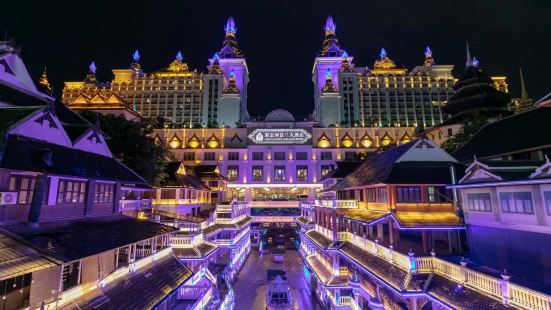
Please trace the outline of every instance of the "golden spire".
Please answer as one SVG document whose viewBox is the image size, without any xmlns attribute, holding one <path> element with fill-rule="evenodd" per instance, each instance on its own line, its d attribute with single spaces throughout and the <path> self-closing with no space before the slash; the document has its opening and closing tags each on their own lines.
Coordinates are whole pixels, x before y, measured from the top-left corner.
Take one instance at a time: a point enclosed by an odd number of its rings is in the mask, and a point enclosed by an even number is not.
<svg viewBox="0 0 551 310">
<path fill-rule="evenodd" d="M 235 74 L 233 70 L 230 73 L 229 77 L 229 81 L 227 86 L 224 90 L 224 93 L 227 94 L 238 94 L 239 92 L 239 90 L 236 85 L 235 78 Z"/>
<path fill-rule="evenodd" d="M 335 88 L 331 78 L 331 72 L 328 70 L 325 75 L 326 77 L 326 83 L 322 90 L 323 93 L 336 93 L 338 92 L 336 88 Z"/>
<path fill-rule="evenodd" d="M 47 75 L 47 71 L 45 66 L 44 69 L 44 70 L 38 82 L 42 87 L 50 93 L 52 92 L 51 86 L 48 80 Z"/>
<path fill-rule="evenodd" d="M 218 53 L 215 53 L 213 57 L 213 62 L 209 70 L 209 74 L 222 74 L 222 71 L 219 64 L 219 58 L 220 58 Z"/>
<path fill-rule="evenodd" d="M 340 69 L 338 70 L 341 72 L 353 72 L 352 68 L 349 61 L 347 52 L 343 50 L 342 55 L 341 53 L 342 61 L 342 65 Z"/>
</svg>

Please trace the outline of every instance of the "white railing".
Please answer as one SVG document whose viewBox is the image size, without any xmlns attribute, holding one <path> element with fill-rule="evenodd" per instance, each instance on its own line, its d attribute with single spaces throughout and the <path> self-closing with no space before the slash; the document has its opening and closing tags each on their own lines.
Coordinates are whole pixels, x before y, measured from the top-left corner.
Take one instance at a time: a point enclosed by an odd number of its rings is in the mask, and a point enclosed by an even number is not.
<svg viewBox="0 0 551 310">
<path fill-rule="evenodd" d="M 314 202 L 300 202 L 300 208 L 311 209 L 313 209 L 314 205 Z"/>
<path fill-rule="evenodd" d="M 299 208 L 304 202 L 290 200 L 286 201 L 272 201 L 268 200 L 266 201 L 252 201 L 248 202 L 250 208 Z"/>
<path fill-rule="evenodd" d="M 355 200 L 344 200 L 334 199 L 330 199 L 328 200 L 315 200 L 314 204 L 325 208 L 334 208 L 332 209 L 339 208 L 337 209 L 346 208 L 357 208 L 359 203 Z"/>
<path fill-rule="evenodd" d="M 175 248 L 182 247 L 191 247 L 198 244 L 203 240 L 203 236 L 202 233 L 192 236 L 188 236 L 176 235 L 171 237 L 171 246 Z"/>
<path fill-rule="evenodd" d="M 151 208 L 152 204 L 152 200 L 150 199 L 144 199 L 140 200 L 120 200 L 120 209 L 121 211 L 130 210 L 138 210 Z"/>
<path fill-rule="evenodd" d="M 525 309 L 551 310 L 551 296 L 529 289 L 502 279 L 498 278 L 470 269 L 466 266 L 459 265 L 434 257 L 416 257 L 415 260 L 418 272 L 428 272 L 432 271 L 443 276 L 463 284 L 476 290 L 487 294 L 502 300 L 506 303 Z"/>
<path fill-rule="evenodd" d="M 332 231 L 316 224 L 315 226 L 315 230 L 320 233 L 326 237 L 331 240 L 333 240 L 333 235 Z"/>
<path fill-rule="evenodd" d="M 254 222 L 269 223 L 291 223 L 295 222 L 296 218 L 295 216 L 253 216 L 254 220 Z"/>
</svg>

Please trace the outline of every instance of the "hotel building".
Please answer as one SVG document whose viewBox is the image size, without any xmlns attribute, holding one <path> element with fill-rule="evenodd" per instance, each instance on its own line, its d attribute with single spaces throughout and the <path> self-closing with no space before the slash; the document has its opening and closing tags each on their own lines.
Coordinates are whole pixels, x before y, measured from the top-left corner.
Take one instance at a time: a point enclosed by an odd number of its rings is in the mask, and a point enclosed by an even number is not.
<svg viewBox="0 0 551 310">
<path fill-rule="evenodd" d="M 423 64 L 408 72 L 406 68 L 397 66 L 383 47 L 378 58 L 372 67 L 354 65 L 352 56 L 342 49 L 336 35 L 336 25 L 330 15 L 324 26 L 325 37 L 314 63 L 312 80 L 314 84 L 315 118 L 319 124 L 326 127 L 333 124 L 341 124 L 344 128 L 356 125 L 363 127 L 381 126 L 421 127 L 425 128 L 437 125 L 447 120 L 449 116 L 441 109 L 453 95 L 456 80 L 452 74 L 453 65 L 438 65 L 429 46 L 426 49 Z M 508 93 L 508 87 L 505 77 L 493 77 L 493 87 Z"/>
<path fill-rule="evenodd" d="M 208 72 L 204 73 L 191 69 L 184 61 L 182 53 L 178 52 L 174 60 L 165 68 L 151 72 L 144 72 L 139 62 L 141 57 L 138 51 L 133 54 L 131 66 L 127 69 L 112 69 L 114 80 L 101 84 L 96 78 L 97 67 L 93 61 L 84 80 L 66 82 L 62 94 L 62 102 L 70 107 L 85 109 L 87 104 L 105 103 L 105 110 L 113 104 L 113 108 L 119 107 L 120 103 L 109 101 L 114 95 L 121 99 L 136 112 L 144 117 L 161 118 L 177 127 L 191 128 L 195 126 L 206 125 L 213 127 L 226 126 L 235 127 L 248 117 L 247 104 L 248 67 L 243 53 L 238 46 L 236 38 L 237 28 L 234 21 L 230 16 L 225 27 L 225 37 L 222 48 L 209 61 Z"/>
</svg>

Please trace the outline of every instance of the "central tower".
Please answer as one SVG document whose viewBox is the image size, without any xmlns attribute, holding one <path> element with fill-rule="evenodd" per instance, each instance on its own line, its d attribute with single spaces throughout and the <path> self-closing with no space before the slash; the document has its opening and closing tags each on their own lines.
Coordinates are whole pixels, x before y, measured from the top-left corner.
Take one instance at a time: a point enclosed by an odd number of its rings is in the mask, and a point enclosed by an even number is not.
<svg viewBox="0 0 551 310">
<path fill-rule="evenodd" d="M 234 19 L 229 17 L 224 28 L 225 32 L 225 37 L 221 50 L 215 54 L 209 61 L 208 74 L 204 75 L 205 88 L 207 92 L 204 97 L 203 102 L 203 118 L 209 120 L 209 123 L 215 122 L 220 126 L 226 126 L 235 127 L 249 118 L 247 107 L 247 87 L 249 80 L 249 74 L 246 60 L 243 53 L 239 47 L 236 37 L 237 29 Z"/>
</svg>

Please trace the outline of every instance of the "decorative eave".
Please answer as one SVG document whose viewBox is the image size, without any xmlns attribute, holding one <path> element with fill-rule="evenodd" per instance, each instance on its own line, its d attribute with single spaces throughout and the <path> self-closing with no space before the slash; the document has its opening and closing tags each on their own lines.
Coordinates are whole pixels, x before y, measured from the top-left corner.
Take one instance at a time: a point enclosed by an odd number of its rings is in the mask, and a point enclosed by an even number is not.
<svg viewBox="0 0 551 310">
<path fill-rule="evenodd" d="M 546 154 L 545 156 L 546 162 L 541 166 L 537 168 L 535 172 L 534 172 L 530 175 L 530 179 L 543 178 L 547 178 L 551 177 L 551 162 L 548 156 Z"/>
<path fill-rule="evenodd" d="M 485 164 L 478 161 L 475 156 L 473 163 L 467 168 L 464 177 L 457 183 L 462 184 L 462 183 L 479 182 L 481 181 L 486 182 L 490 180 L 495 181 L 502 181 L 503 179 L 499 176 L 491 172 L 489 166 Z"/>
</svg>

